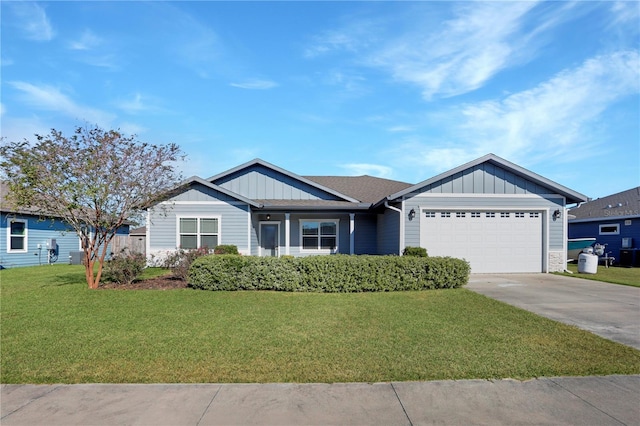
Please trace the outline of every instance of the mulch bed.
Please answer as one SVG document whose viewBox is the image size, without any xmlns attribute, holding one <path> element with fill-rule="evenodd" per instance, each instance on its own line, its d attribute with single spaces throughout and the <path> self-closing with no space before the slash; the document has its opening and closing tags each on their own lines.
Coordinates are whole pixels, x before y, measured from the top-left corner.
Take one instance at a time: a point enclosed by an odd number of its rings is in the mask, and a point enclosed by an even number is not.
<svg viewBox="0 0 640 426">
<path fill-rule="evenodd" d="M 129 285 L 125 285 L 108 282 L 101 283 L 100 288 L 105 289 L 139 290 L 165 290 L 187 288 L 187 282 L 178 278 L 170 276 L 162 276 L 158 277 L 136 281 Z"/>
</svg>

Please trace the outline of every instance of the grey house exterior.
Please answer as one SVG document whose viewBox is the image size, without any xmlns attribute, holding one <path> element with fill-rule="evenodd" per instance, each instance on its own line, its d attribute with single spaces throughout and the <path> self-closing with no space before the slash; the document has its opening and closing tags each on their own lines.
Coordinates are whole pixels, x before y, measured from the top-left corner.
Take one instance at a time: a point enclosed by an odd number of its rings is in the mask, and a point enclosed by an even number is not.
<svg viewBox="0 0 640 426">
<path fill-rule="evenodd" d="M 545 272 L 563 270 L 565 266 L 567 224 L 565 205 L 587 200 L 585 196 L 496 156 L 491 154 L 415 185 L 408 183 L 372 177 L 300 176 L 259 159 L 254 160 L 207 179 L 192 177 L 179 186 L 166 200 L 147 212 L 146 253 L 153 259 L 158 259 L 179 248 L 188 249 L 234 243 L 242 254 L 259 256 L 351 254 L 401 255 L 406 246 L 425 246 L 430 255 L 460 257 L 470 261 L 473 272 Z"/>
</svg>

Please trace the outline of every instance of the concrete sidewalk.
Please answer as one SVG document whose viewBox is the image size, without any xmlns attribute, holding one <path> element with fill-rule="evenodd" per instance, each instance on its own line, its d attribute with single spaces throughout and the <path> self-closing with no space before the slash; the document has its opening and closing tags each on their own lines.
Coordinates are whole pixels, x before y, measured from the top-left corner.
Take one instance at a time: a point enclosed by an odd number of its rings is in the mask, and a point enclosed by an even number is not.
<svg viewBox="0 0 640 426">
<path fill-rule="evenodd" d="M 432 425 L 640 425 L 640 375 L 624 376 L 542 378 L 523 382 L 512 380 L 473 380 L 453 381 L 334 384 L 186 384 L 126 385 L 107 384 L 87 385 L 1 385 L 1 425 L 10 425 L 334 425 Z"/>
</svg>

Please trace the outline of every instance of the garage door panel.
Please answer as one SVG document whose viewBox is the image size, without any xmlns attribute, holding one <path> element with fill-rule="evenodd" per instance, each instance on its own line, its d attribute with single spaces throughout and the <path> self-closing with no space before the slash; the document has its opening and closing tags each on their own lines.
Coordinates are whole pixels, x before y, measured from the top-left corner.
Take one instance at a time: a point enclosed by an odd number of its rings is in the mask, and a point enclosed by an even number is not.
<svg viewBox="0 0 640 426">
<path fill-rule="evenodd" d="M 421 245 L 427 249 L 431 256 L 449 256 L 466 259 L 475 273 L 508 272 L 542 272 L 543 241 L 542 234 L 542 216 L 536 212 L 504 212 L 485 212 L 479 213 L 464 212 L 464 215 L 451 212 L 449 216 L 437 213 L 431 217 L 421 214 Z"/>
</svg>

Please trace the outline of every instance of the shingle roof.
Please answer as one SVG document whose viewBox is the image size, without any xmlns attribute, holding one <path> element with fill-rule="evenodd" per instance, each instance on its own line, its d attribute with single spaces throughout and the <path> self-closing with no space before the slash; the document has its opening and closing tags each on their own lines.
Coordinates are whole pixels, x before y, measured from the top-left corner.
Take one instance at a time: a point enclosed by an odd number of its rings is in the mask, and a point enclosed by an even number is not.
<svg viewBox="0 0 640 426">
<path fill-rule="evenodd" d="M 375 203 L 381 200 L 387 196 L 405 189 L 413 185 L 408 183 L 365 175 L 361 176 L 305 176 L 305 178 L 315 182 L 323 186 L 331 188 L 339 192 L 366 203 Z"/>
<path fill-rule="evenodd" d="M 628 217 L 633 216 L 640 217 L 640 186 L 631 189 L 593 200 L 589 201 L 569 210 L 569 214 L 575 216 L 575 219 L 571 218 L 570 220 L 583 220 L 620 217 Z"/>
</svg>

